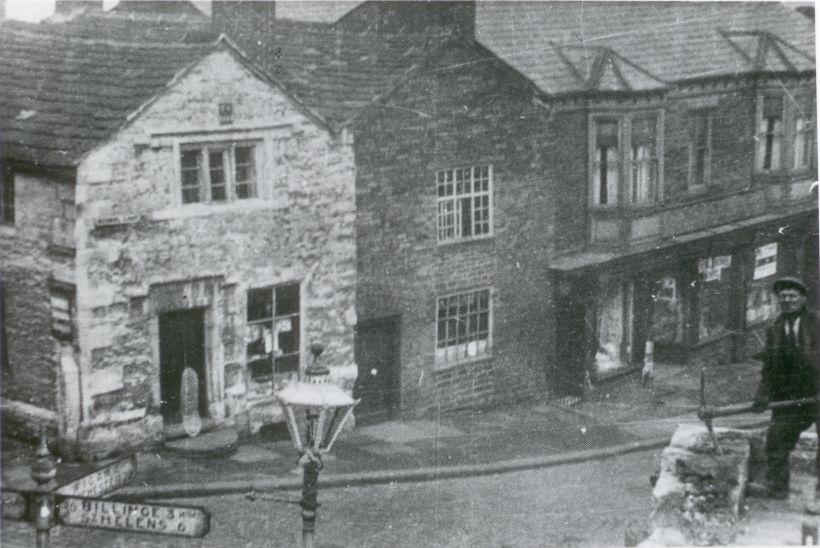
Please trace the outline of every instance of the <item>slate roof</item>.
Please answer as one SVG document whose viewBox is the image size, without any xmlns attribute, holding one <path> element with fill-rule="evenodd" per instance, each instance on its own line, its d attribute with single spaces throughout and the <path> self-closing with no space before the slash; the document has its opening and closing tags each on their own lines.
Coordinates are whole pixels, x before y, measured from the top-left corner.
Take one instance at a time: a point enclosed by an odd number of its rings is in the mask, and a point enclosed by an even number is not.
<svg viewBox="0 0 820 548">
<path fill-rule="evenodd" d="M 714 76 L 751 73 L 763 70 L 782 71 L 814 71 L 814 26 L 812 21 L 791 8 L 778 3 L 695 2 L 499 2 L 477 2 L 476 37 L 482 44 L 530 79 L 547 94 L 560 95 L 588 91 L 638 91 L 660 89 L 669 83 Z"/>
<path fill-rule="evenodd" d="M 214 42 L 174 42 L 110 41 L 110 35 L 101 39 L 74 38 L 62 31 L 62 26 L 43 23 L 37 25 L 7 21 L 0 26 L 0 137 L 4 142 L 5 157 L 37 165 L 65 167 L 75 165 L 82 156 L 117 130 L 131 113 L 162 90 L 178 72 L 201 57 L 213 47 Z"/>
<path fill-rule="evenodd" d="M 0 135 L 4 143 L 4 155 L 15 160 L 50 166 L 74 166 L 88 151 L 114 133 L 134 111 L 159 92 L 183 69 L 212 49 L 219 35 L 208 22 L 188 17 L 134 18 L 122 13 L 83 16 L 69 22 L 32 24 L 10 21 L 0 23 Z M 256 34 L 249 32 L 229 37 L 255 65 L 282 85 L 288 93 L 328 125 L 348 120 L 386 89 L 413 64 L 429 52 L 418 36 L 382 37 L 379 41 L 358 33 L 343 32 L 327 24 L 280 20 L 272 31 Z"/>
<path fill-rule="evenodd" d="M 479 43 L 529 79 L 544 92 L 555 95 L 589 92 L 657 90 L 681 80 L 762 71 L 814 71 L 814 23 L 790 8 L 771 3 L 607 2 L 500 2 L 487 0 L 476 2 L 476 37 Z M 83 16 L 68 23 L 27 24 L 10 21 L 0 23 L 0 138 L 6 142 L 4 156 L 44 165 L 71 166 L 96 145 L 110 136 L 139 106 L 164 89 L 176 74 L 214 47 L 218 35 L 207 20 L 198 16 L 135 17 L 114 13 Z M 337 25 L 281 20 L 272 29 L 229 36 L 254 64 L 285 87 L 286 91 L 330 126 L 345 123 L 434 54 L 442 42 L 453 39 L 453 34 L 425 32 L 376 33 L 346 29 L 341 20 Z"/>
</svg>

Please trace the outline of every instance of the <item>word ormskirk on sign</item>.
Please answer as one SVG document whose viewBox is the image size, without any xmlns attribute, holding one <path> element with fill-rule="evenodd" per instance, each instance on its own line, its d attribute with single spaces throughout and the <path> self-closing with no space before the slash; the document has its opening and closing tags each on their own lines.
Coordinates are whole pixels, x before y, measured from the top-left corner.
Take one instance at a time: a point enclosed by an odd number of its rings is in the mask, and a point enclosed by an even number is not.
<svg viewBox="0 0 820 548">
<path fill-rule="evenodd" d="M 59 488 L 55 493 L 63 495 L 75 495 L 89 497 L 100 496 L 124 485 L 135 477 L 137 469 L 136 455 L 132 455 L 130 458 L 119 461 Z"/>
<path fill-rule="evenodd" d="M 210 525 L 210 516 L 203 508 L 125 502 L 77 497 L 61 497 L 58 501 L 57 522 L 67 525 L 71 525 L 127 531 L 193 537 L 202 537 L 208 532 Z"/>
</svg>

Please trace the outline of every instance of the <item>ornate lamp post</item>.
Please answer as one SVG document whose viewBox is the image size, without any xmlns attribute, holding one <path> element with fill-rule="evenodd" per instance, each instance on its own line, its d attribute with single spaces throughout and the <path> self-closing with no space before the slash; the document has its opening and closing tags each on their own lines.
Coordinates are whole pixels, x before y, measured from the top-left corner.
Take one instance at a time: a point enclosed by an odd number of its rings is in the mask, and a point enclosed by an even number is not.
<svg viewBox="0 0 820 548">
<path fill-rule="evenodd" d="M 318 475 L 322 465 L 322 455 L 327 454 L 336 440 L 359 400 L 355 400 L 345 391 L 328 381 L 329 369 L 317 362 L 324 349 L 321 344 L 312 344 L 310 350 L 314 357 L 313 361 L 304 372 L 303 378 L 289 384 L 274 394 L 285 410 L 286 422 L 293 442 L 301 457 L 299 461 L 303 468 L 303 496 L 301 501 L 303 525 L 302 544 L 303 548 L 313 548 L 316 516 L 318 505 Z M 297 415 L 304 410 L 305 415 L 304 439 L 300 430 Z"/>
</svg>

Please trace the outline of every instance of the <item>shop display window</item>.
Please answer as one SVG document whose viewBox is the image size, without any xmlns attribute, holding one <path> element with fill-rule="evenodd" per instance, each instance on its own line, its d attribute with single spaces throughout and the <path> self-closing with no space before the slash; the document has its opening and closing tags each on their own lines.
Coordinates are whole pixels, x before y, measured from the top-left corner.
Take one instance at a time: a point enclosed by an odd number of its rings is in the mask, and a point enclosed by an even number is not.
<svg viewBox="0 0 820 548">
<path fill-rule="evenodd" d="M 650 329 L 650 339 L 657 343 L 682 343 L 684 335 L 683 308 L 683 302 L 681 292 L 676 278 L 670 275 L 657 280 L 653 287 L 652 294 L 652 319 Z"/>
<path fill-rule="evenodd" d="M 777 260 L 778 244 L 774 242 L 755 248 L 755 259 L 753 275 L 747 294 L 746 311 L 746 320 L 749 325 L 766 321 L 777 316 L 778 312 L 777 302 L 771 291 L 771 285 L 777 272 Z"/>
<path fill-rule="evenodd" d="M 732 258 L 729 254 L 702 259 L 698 263 L 698 281 L 697 286 L 699 307 L 698 314 L 698 340 L 701 341 L 722 335 L 728 331 L 730 306 L 731 282 L 729 272 L 732 262 Z"/>
<path fill-rule="evenodd" d="M 633 290 L 633 283 L 616 283 L 605 286 L 599 293 L 597 316 L 598 320 L 598 347 L 596 353 L 596 370 L 600 373 L 618 369 L 630 365 L 632 349 Z"/>
</svg>

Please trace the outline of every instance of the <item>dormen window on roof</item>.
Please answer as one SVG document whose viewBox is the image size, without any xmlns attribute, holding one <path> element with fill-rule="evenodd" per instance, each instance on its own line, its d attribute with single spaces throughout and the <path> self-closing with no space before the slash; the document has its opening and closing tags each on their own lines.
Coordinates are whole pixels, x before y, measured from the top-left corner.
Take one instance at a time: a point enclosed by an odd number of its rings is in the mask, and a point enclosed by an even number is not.
<svg viewBox="0 0 820 548">
<path fill-rule="evenodd" d="M 231 144 L 211 144 L 199 146 L 184 146 L 180 154 L 181 190 L 181 200 L 183 204 L 202 202 L 207 203 L 216 203 L 256 197 L 256 145 L 252 143 L 233 143 Z"/>
</svg>

